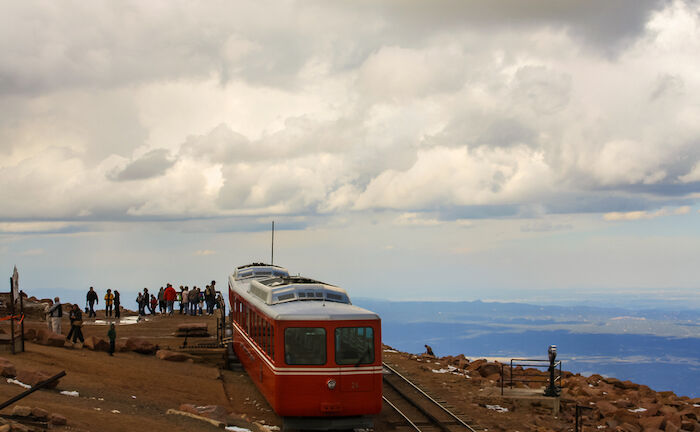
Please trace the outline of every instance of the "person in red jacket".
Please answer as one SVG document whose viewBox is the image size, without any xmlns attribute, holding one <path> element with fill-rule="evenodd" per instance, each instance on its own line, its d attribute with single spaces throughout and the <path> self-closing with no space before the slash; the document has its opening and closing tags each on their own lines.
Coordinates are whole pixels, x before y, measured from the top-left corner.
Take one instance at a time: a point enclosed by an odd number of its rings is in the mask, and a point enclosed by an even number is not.
<svg viewBox="0 0 700 432">
<path fill-rule="evenodd" d="M 164 297 L 166 302 L 168 315 L 173 315 L 173 308 L 175 300 L 176 300 L 177 294 L 175 290 L 169 282 L 164 292 Z"/>
</svg>

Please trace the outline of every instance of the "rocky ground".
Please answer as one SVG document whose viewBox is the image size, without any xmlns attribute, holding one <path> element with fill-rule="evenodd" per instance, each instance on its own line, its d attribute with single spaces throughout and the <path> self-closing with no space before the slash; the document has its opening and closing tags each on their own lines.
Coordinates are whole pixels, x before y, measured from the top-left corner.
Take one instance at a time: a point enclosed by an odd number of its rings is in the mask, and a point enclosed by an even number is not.
<svg viewBox="0 0 700 432">
<path fill-rule="evenodd" d="M 174 317 L 153 317 L 135 324 L 117 326 L 118 351 L 112 358 L 106 353 L 107 326 L 93 324 L 88 320 L 83 328 L 86 338 L 84 346 L 67 343 L 64 337 L 51 334 L 37 316 L 26 320 L 26 352 L 15 355 L 0 352 L 0 373 L 5 377 L 0 383 L 0 402 L 26 390 L 20 384 L 30 384 L 62 371 L 67 373 L 53 389 L 40 390 L 1 411 L 0 430 L 126 431 L 147 429 L 151 432 L 168 431 L 217 430 L 227 424 L 230 430 L 268 431 L 281 426 L 281 419 L 273 412 L 244 372 L 227 370 L 213 360 L 205 361 L 175 352 L 184 341 L 177 333 L 180 325 L 204 324 L 210 333 L 215 333 L 215 318 L 180 316 Z M 427 391 L 445 401 L 474 425 L 490 431 L 568 431 L 574 428 L 575 405 L 590 407 L 584 420 L 584 430 L 627 431 L 700 431 L 700 400 L 677 396 L 670 392 L 656 392 L 645 386 L 595 375 L 588 377 L 564 373 L 561 410 L 556 417 L 546 403 L 500 397 L 500 365 L 482 360 L 470 360 L 460 356 L 439 358 L 404 353 L 385 347 L 384 360 L 415 381 Z M 395 430 L 398 425 L 395 414 L 386 408 L 376 419 L 375 431 Z M 210 342 L 214 337 L 202 335 L 200 329 L 200 337 L 188 338 L 189 343 Z M 63 335 L 68 331 L 67 318 L 63 324 Z M 0 331 L 10 329 L 6 322 L 0 326 Z M 528 369 L 530 375 L 543 373 Z"/>
</svg>

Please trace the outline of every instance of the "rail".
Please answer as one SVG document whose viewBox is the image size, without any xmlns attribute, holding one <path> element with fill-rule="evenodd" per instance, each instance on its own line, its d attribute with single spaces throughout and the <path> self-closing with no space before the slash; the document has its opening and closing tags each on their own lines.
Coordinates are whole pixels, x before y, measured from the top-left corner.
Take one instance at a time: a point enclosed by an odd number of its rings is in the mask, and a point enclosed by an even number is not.
<svg viewBox="0 0 700 432">
<path fill-rule="evenodd" d="M 453 420 L 471 432 L 476 432 L 476 430 L 429 395 L 414 383 L 387 364 L 383 362 L 383 366 L 405 383 L 417 391 L 434 405 L 441 409 L 445 413 Z M 441 422 L 425 410 L 421 408 L 412 400 L 408 396 L 401 392 L 392 385 L 392 387 L 396 390 L 410 403 L 428 417 L 429 417 L 438 424 Z M 399 409 L 384 398 L 390 405 L 394 409 L 410 423 L 416 430 L 420 431 L 420 429 L 403 414 Z M 444 430 L 448 430 L 443 427 L 445 426 L 440 426 Z"/>
<path fill-rule="evenodd" d="M 528 384 L 529 383 L 541 383 L 548 386 L 550 380 L 548 376 L 543 377 L 539 374 L 528 374 L 527 368 L 534 368 L 539 370 L 542 368 L 549 370 L 550 364 L 550 360 L 538 359 L 512 358 L 507 370 L 505 364 L 501 364 L 501 377 L 500 381 L 501 387 L 501 395 L 503 395 L 506 382 L 511 389 L 518 383 Z M 562 375 L 562 362 L 557 360 L 554 364 L 555 372 L 554 385 L 561 389 Z M 508 376 L 506 379 L 506 369 L 508 372 Z"/>
</svg>

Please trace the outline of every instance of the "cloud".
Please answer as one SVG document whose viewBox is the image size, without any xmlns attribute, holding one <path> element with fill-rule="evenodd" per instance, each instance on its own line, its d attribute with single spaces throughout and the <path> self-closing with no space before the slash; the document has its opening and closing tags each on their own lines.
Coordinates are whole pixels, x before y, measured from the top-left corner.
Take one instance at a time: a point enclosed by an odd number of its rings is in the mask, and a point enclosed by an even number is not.
<svg viewBox="0 0 700 432">
<path fill-rule="evenodd" d="M 664 208 L 654 211 L 642 211 L 620 212 L 611 212 L 603 215 L 603 219 L 609 221 L 626 221 L 646 219 L 652 219 L 672 215 L 684 215 L 690 212 L 690 206 L 683 206 L 672 210 L 670 209 Z"/>
<path fill-rule="evenodd" d="M 660 209 L 694 204 L 700 187 L 700 110 L 694 102 L 700 95 L 696 55 L 700 47 L 700 20 L 696 3 L 648 1 L 599 5 L 570 1 L 539 0 L 525 6 L 514 0 L 488 6 L 472 1 L 439 0 L 440 8 L 420 2 L 290 3 L 271 9 L 267 3 L 176 5 L 166 11 L 149 4 L 80 6 L 70 11 L 29 3 L 10 6 L 0 20 L 0 35 L 7 35 L 0 56 L 0 199 L 14 204 L 0 210 L 0 220 L 182 220 L 281 215 L 307 217 L 302 226 L 342 215 L 388 209 L 403 214 L 433 215 L 440 222 L 484 218 L 525 218 L 560 213 L 604 213 L 613 218 L 647 217 Z"/>
<path fill-rule="evenodd" d="M 112 180 L 119 181 L 141 180 L 159 176 L 163 174 L 169 168 L 173 166 L 175 160 L 170 159 L 169 151 L 165 149 L 158 149 L 150 151 L 138 159 L 131 162 L 120 171 L 108 175 Z"/>
</svg>

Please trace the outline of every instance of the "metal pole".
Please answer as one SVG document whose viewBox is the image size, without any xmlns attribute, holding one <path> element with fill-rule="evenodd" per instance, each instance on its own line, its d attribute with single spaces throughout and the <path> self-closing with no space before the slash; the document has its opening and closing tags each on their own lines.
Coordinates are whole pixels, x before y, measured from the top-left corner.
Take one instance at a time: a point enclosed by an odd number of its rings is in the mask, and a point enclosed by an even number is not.
<svg viewBox="0 0 700 432">
<path fill-rule="evenodd" d="M 25 352 L 24 339 L 24 325 L 23 316 L 24 318 L 23 309 L 23 292 L 19 290 L 20 298 L 20 313 L 21 317 L 20 328 L 21 348 L 21 352 Z"/>
<path fill-rule="evenodd" d="M 274 221 L 272 221 L 272 235 L 271 254 L 271 265 L 274 265 Z"/>
<path fill-rule="evenodd" d="M 66 375 L 65 370 L 44 381 L 37 383 L 36 385 L 22 393 L 0 404 L 0 410 L 1 410 L 17 401 L 42 388 Z"/>
</svg>

